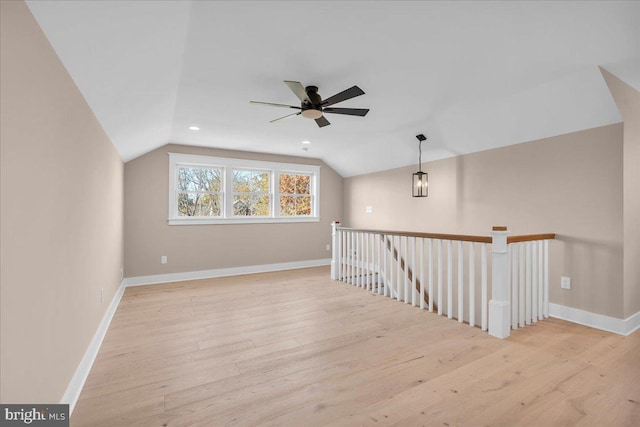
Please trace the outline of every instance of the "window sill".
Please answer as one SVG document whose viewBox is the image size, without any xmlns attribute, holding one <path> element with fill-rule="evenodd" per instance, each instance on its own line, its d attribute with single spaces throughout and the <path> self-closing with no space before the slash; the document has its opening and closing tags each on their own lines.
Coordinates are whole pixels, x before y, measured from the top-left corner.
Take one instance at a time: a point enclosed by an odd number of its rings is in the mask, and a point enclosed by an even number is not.
<svg viewBox="0 0 640 427">
<path fill-rule="evenodd" d="M 222 219 L 200 218 L 178 218 L 168 219 L 168 225 L 172 226 L 177 225 L 218 225 L 241 224 L 258 224 L 281 223 L 299 223 L 320 222 L 320 217 L 307 217 L 275 218 L 269 217 L 271 218 L 226 218 Z"/>
</svg>

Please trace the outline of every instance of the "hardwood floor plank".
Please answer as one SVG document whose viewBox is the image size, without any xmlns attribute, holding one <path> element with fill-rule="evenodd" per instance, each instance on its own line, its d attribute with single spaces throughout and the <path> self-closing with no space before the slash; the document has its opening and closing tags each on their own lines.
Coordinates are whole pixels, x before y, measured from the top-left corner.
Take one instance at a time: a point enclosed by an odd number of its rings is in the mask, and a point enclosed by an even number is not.
<svg viewBox="0 0 640 427">
<path fill-rule="evenodd" d="M 553 319 L 514 331 L 508 340 L 498 340 L 479 330 L 353 286 L 330 280 L 327 267 L 127 288 L 73 414 L 72 426 L 278 426 L 437 425 L 554 426 L 559 425 L 640 426 L 640 331 L 626 338 Z"/>
</svg>

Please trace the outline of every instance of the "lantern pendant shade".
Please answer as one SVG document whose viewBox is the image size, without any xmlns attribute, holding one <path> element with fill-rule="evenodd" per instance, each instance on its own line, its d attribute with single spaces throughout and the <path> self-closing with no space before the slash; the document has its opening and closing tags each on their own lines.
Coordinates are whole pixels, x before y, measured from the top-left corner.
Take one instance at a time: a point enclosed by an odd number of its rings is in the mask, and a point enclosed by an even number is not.
<svg viewBox="0 0 640 427">
<path fill-rule="evenodd" d="M 413 180 L 412 187 L 412 197 L 428 197 L 428 174 L 421 171 L 417 171 L 419 172 L 413 173 L 412 180 Z"/>
</svg>

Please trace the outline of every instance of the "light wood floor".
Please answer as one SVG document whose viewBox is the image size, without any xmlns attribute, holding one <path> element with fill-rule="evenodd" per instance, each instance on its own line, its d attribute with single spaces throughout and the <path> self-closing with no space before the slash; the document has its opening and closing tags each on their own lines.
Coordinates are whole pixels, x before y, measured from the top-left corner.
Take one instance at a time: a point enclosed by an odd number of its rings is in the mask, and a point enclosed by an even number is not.
<svg viewBox="0 0 640 427">
<path fill-rule="evenodd" d="M 640 426 L 640 331 L 626 338 L 553 319 L 514 332 L 508 340 L 495 339 L 479 330 L 330 279 L 327 267 L 294 271 L 127 288 L 71 419 L 73 426 L 213 426 L 224 425 L 317 426 L 321 425 L 474 426 Z"/>
</svg>

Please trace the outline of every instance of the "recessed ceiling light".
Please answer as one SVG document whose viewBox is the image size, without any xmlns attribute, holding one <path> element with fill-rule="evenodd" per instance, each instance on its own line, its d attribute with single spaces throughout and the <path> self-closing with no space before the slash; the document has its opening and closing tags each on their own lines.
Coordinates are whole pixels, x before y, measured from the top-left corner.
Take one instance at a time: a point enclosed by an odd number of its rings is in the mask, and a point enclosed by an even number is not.
<svg viewBox="0 0 640 427">
<path fill-rule="evenodd" d="M 302 144 L 307 145 L 311 144 L 311 142 L 307 140 L 305 140 L 301 142 Z"/>
<path fill-rule="evenodd" d="M 197 126 L 189 126 L 188 129 L 193 131 L 197 131 L 201 129 Z"/>
</svg>

